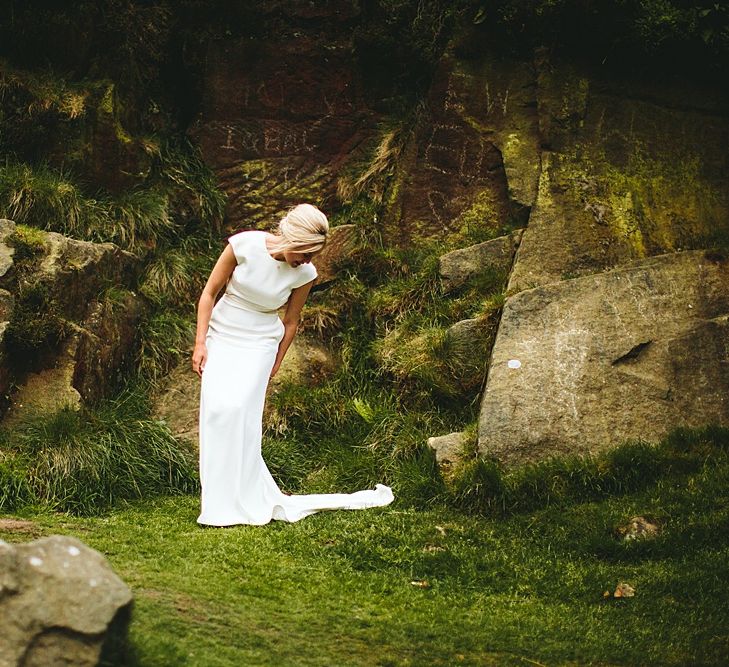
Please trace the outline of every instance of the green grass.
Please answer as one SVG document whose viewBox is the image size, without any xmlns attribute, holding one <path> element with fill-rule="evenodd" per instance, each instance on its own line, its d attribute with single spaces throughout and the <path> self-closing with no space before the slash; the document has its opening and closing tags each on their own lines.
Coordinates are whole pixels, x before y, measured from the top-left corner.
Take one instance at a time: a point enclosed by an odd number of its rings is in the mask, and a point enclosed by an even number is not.
<svg viewBox="0 0 729 667">
<path fill-rule="evenodd" d="M 29 415 L 9 432 L 4 430 L 0 444 L 0 480 L 4 484 L 0 495 L 0 511 L 27 505 L 36 505 L 77 514 L 93 514 L 121 500 L 146 497 L 154 494 L 196 491 L 198 487 L 195 454 L 174 438 L 166 426 L 150 417 L 145 394 L 138 389 L 126 391 L 114 399 L 105 401 L 94 407 L 77 410 L 66 408 L 50 414 Z"/>
<path fill-rule="evenodd" d="M 112 242 L 132 251 L 146 251 L 187 234 L 185 225 L 200 224 L 204 230 L 211 226 L 218 230 L 223 214 L 226 196 L 216 187 L 214 175 L 202 161 L 198 150 L 186 141 L 176 142 L 170 140 L 160 144 L 149 141 L 146 145 L 152 153 L 153 165 L 144 183 L 115 195 L 103 191 L 89 192 L 70 171 L 58 170 L 47 164 L 33 165 L 8 159 L 0 167 L 0 210 L 4 216 L 20 223 L 82 239 L 99 242 Z"/>
<path fill-rule="evenodd" d="M 73 534 L 107 555 L 118 574 L 132 587 L 136 598 L 131 634 L 136 665 L 453 665 L 724 665 L 729 654 L 729 608 L 726 604 L 726 584 L 729 579 L 729 463 L 706 465 L 678 478 L 659 479 L 640 491 L 592 502 L 575 502 L 497 519 L 469 516 L 442 509 L 419 511 L 397 503 L 379 511 L 322 513 L 293 525 L 275 523 L 268 526 L 205 530 L 194 523 L 199 508 L 196 497 L 161 498 L 127 505 L 98 518 L 75 518 L 58 514 L 23 514 L 35 522 L 33 536 L 55 533 Z M 656 539 L 622 542 L 616 536 L 616 528 L 638 513 L 657 518 L 663 530 Z M 632 584 L 637 594 L 630 599 L 603 598 L 620 582 Z M 0 538 L 15 541 L 31 536 L 0 530 Z"/>
</svg>

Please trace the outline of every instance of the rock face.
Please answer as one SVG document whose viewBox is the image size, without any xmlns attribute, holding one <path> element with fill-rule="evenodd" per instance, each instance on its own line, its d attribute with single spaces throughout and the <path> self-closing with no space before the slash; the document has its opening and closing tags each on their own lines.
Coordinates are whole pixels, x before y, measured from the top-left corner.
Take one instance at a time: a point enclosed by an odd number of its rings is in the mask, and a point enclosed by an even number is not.
<svg viewBox="0 0 729 667">
<path fill-rule="evenodd" d="M 685 249 L 709 247 L 718 236 L 729 234 L 729 188 L 727 184 L 729 129 L 726 107 L 704 92 L 681 88 L 653 88 L 648 82 L 604 81 L 563 63 L 551 63 L 542 57 L 537 59 L 537 94 L 541 140 L 543 147 L 537 197 L 508 288 L 514 291 L 599 271 L 642 258 Z"/>
<path fill-rule="evenodd" d="M 391 240 L 399 242 L 420 236 L 441 237 L 451 234 L 468 236 L 480 230 L 498 230 L 514 221 L 520 222 L 535 199 L 539 172 L 539 137 L 535 98 L 536 77 L 531 63 L 490 59 L 468 59 L 449 53 L 441 61 L 428 96 L 428 111 L 419 123 L 405 149 L 394 179 L 385 216 L 385 225 Z"/>
<path fill-rule="evenodd" d="M 481 407 L 479 434 L 479 451 L 509 464 L 561 453 L 592 453 L 631 439 L 658 440 L 675 426 L 701 426 L 710 423 L 729 424 L 729 259 L 718 253 L 691 251 L 650 258 L 607 272 L 524 291 L 507 300 L 494 346 L 488 380 Z"/>
<path fill-rule="evenodd" d="M 16 665 L 44 667 L 54 665 L 94 666 L 98 664 L 104 649 L 124 650 L 132 600 L 131 591 L 112 570 L 104 557 L 75 538 L 52 536 L 16 546 L 0 541 L 0 620 L 3 630 L 0 646 L 0 664 L 9 667 Z"/>
<path fill-rule="evenodd" d="M 12 419 L 18 418 L 27 410 L 51 411 L 63 406 L 96 401 L 117 385 L 121 374 L 135 353 L 136 328 L 143 311 L 143 303 L 128 287 L 133 287 L 139 266 L 136 257 L 111 244 L 98 244 L 70 239 L 58 234 L 16 226 L 12 221 L 2 220 L 0 226 L 0 331 L 4 351 L 0 363 L 0 392 L 6 393 L 11 383 L 18 385 L 11 402 Z M 113 295 L 104 294 L 108 288 L 113 288 Z"/>
<path fill-rule="evenodd" d="M 319 205 L 326 211 L 335 200 L 338 174 L 365 141 L 374 135 L 375 116 L 362 101 L 361 87 L 351 62 L 352 42 L 351 21 L 358 12 L 356 3 L 340 0 L 320 8 L 311 3 L 293 3 L 286 9 L 273 2 L 269 11 L 262 4 L 260 11 L 269 36 L 254 42 L 247 38 L 212 43 L 207 58 L 202 115 L 192 134 L 202 149 L 206 162 L 215 170 L 220 186 L 230 196 L 226 215 L 231 229 L 255 226 L 266 227 L 275 224 L 288 207 L 306 201 Z"/>
<path fill-rule="evenodd" d="M 328 234 L 327 243 L 321 254 L 316 257 L 314 262 L 317 268 L 318 274 L 317 285 L 322 285 L 335 279 L 339 268 L 346 263 L 347 258 L 355 251 L 358 238 L 357 226 L 350 224 L 333 227 Z"/>
</svg>

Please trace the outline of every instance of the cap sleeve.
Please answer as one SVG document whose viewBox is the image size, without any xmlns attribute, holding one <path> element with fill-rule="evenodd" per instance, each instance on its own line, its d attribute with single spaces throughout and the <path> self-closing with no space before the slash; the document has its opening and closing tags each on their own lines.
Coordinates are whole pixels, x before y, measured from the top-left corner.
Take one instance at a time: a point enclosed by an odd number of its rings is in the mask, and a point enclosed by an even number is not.
<svg viewBox="0 0 729 667">
<path fill-rule="evenodd" d="M 250 235 L 245 231 L 234 234 L 228 238 L 228 242 L 232 248 L 237 261 L 239 264 L 245 261 L 247 253 L 247 248 Z"/>
<path fill-rule="evenodd" d="M 315 279 L 318 275 L 316 268 L 313 264 L 309 263 L 307 264 L 303 264 L 299 267 L 300 273 L 292 287 L 297 288 Z"/>
</svg>

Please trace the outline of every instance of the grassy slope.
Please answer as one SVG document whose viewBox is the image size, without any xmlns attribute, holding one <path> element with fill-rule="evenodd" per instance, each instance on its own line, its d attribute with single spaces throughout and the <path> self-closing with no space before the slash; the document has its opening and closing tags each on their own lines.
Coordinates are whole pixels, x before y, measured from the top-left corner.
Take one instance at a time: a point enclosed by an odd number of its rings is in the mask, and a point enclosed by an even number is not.
<svg viewBox="0 0 729 667">
<path fill-rule="evenodd" d="M 72 518 L 65 515 L 33 514 L 38 534 L 67 533 L 106 553 L 115 569 L 135 592 L 136 604 L 131 633 L 139 665 L 310 665 L 583 664 L 724 665 L 729 658 L 729 610 L 725 599 L 729 574 L 729 466 L 723 461 L 684 478 L 661 481 L 644 492 L 598 502 L 556 507 L 499 520 L 471 517 L 444 510 L 419 511 L 397 508 L 315 515 L 294 526 L 276 523 L 262 528 L 203 529 L 196 526 L 197 498 L 165 498 L 128 505 L 100 518 Z M 657 517 L 665 527 L 661 537 L 649 542 L 619 543 L 613 529 L 637 513 Z M 619 581 L 633 584 L 637 595 L 629 600 L 602 599 Z M 30 535 L 0 532 L 8 540 L 28 539 Z M 410 584 L 424 579 L 429 589 Z"/>
</svg>

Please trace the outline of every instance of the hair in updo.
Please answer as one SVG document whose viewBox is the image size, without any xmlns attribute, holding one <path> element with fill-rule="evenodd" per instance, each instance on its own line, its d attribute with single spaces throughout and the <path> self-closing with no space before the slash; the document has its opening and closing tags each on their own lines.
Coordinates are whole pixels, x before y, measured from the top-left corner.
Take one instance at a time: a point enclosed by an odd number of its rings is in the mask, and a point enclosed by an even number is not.
<svg viewBox="0 0 729 667">
<path fill-rule="evenodd" d="M 300 204 L 292 208 L 288 212 L 279 222 L 277 233 L 277 241 L 271 249 L 277 252 L 289 251 L 294 252 L 315 253 L 321 250 L 325 245 L 329 228 L 327 217 L 317 208 L 310 204 Z"/>
</svg>

